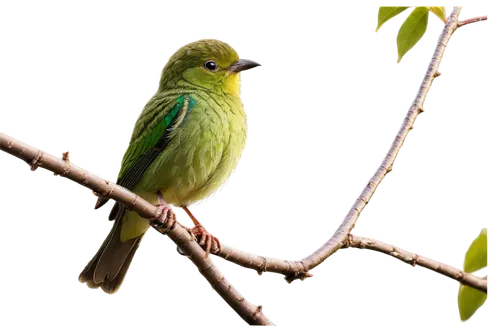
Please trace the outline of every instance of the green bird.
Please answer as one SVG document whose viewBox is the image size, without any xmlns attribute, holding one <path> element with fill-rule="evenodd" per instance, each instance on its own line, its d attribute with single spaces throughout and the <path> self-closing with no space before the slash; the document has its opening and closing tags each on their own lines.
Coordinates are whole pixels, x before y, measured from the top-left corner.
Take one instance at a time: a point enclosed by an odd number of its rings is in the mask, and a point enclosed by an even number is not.
<svg viewBox="0 0 500 333">
<path fill-rule="evenodd" d="M 247 129 L 246 117 L 240 96 L 240 72 L 260 65 L 256 62 L 240 59 L 235 50 L 227 44 L 217 40 L 207 39 L 191 43 L 179 49 L 169 60 L 162 72 L 158 90 L 145 106 L 135 125 L 130 142 L 122 161 L 117 183 L 161 208 L 160 220 L 172 227 L 174 219 L 170 205 L 181 207 L 188 213 L 196 226 L 191 230 L 208 253 L 220 249 L 220 244 L 216 238 L 209 234 L 190 212 L 188 206 L 211 195 L 224 183 L 236 167 L 245 145 Z M 107 293 L 115 293 L 119 288 L 143 236 L 150 226 L 150 222 L 116 202 L 108 218 L 115 221 L 112 229 L 98 251 L 79 276 L 79 282 L 86 282 L 90 288 L 100 288 Z M 105 204 L 108 199 L 100 197 L 96 204 L 96 209 Z"/>
</svg>

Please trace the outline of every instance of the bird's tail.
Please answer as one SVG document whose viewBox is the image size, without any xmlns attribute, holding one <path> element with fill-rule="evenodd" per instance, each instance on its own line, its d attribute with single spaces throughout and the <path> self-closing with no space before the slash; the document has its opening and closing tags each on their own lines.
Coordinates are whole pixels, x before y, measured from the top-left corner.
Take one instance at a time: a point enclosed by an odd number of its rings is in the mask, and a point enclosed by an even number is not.
<svg viewBox="0 0 500 333">
<path fill-rule="evenodd" d="M 144 233 L 139 234 L 137 237 L 122 242 L 120 238 L 121 230 L 123 223 L 123 217 L 127 213 L 123 207 L 117 215 L 112 229 L 96 254 L 90 261 L 81 273 L 79 277 L 79 282 L 86 283 L 91 288 L 101 288 L 105 292 L 111 294 L 118 290 L 124 278 L 133 257 L 139 245 Z"/>
</svg>

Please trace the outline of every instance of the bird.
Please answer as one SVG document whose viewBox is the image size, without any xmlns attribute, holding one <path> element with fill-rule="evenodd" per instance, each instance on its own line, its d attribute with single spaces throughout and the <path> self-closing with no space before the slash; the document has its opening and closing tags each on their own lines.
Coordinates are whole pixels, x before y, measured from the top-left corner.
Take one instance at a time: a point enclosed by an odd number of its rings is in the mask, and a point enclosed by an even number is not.
<svg viewBox="0 0 500 333">
<path fill-rule="evenodd" d="M 239 161 L 247 139 L 247 119 L 240 96 L 240 72 L 259 66 L 257 62 L 241 59 L 233 48 L 224 42 L 213 39 L 203 39 L 183 46 L 172 55 L 162 70 L 158 90 L 146 104 L 136 122 L 129 145 L 124 155 L 116 184 L 130 190 L 158 207 L 161 215 L 156 219 L 168 223 L 172 228 L 173 214 L 172 205 L 184 209 L 195 225 L 191 230 L 200 245 L 205 246 L 207 253 L 221 248 L 220 242 L 208 232 L 194 216 L 187 206 L 208 197 L 219 189 L 233 172 Z M 108 218 L 114 222 L 112 229 L 95 255 L 80 274 L 79 281 L 86 284 L 91 288 L 101 288 L 105 293 L 114 294 L 120 287 L 134 255 L 143 237 L 150 225 L 150 221 L 141 217 L 135 212 L 126 208 L 123 204 L 115 203 Z M 103 206 L 110 198 L 99 196 L 95 208 Z"/>
</svg>

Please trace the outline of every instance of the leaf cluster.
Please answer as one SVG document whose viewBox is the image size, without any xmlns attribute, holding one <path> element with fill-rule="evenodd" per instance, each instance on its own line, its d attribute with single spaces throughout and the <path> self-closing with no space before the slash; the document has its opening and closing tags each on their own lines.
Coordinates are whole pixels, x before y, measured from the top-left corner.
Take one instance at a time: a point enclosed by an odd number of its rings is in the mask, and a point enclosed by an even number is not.
<svg viewBox="0 0 500 333">
<path fill-rule="evenodd" d="M 410 14 L 400 27 L 397 38 L 398 56 L 397 62 L 399 63 L 404 55 L 417 44 L 419 40 L 423 37 L 427 28 L 429 12 L 433 13 L 445 23 L 446 23 L 446 16 L 445 7 L 416 7 Z M 380 7 L 378 15 L 378 24 L 376 30 L 377 32 L 384 23 L 404 11 L 410 7 Z"/>
</svg>

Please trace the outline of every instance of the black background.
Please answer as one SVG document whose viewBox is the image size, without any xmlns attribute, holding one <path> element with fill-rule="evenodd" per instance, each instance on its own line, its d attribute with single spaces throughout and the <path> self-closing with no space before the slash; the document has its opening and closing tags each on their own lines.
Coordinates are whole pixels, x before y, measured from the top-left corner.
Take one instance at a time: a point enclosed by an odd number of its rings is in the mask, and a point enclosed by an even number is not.
<svg viewBox="0 0 500 333">
<path fill-rule="evenodd" d="M 392 41 L 388 32 L 384 41 L 367 40 L 367 8 L 377 5 L 371 2 L 348 13 L 352 20 L 335 20 L 312 11 L 313 26 L 298 18 L 267 27 L 265 23 L 277 17 L 256 11 L 239 29 L 234 25 L 171 24 L 144 34 L 133 27 L 85 21 L 93 28 L 71 27 L 70 21 L 28 31 L 22 38 L 5 39 L 9 49 L 6 69 L 12 71 L 11 83 L 5 89 L 1 128 L 16 128 L 18 136 L 32 136 L 34 143 L 72 144 L 74 160 L 88 160 L 91 167 L 104 167 L 107 175 L 111 174 L 111 161 L 119 159 L 120 136 L 127 135 L 127 113 L 143 102 L 143 89 L 151 87 L 151 70 L 178 40 L 191 39 L 192 31 L 224 31 L 226 39 L 239 39 L 251 56 L 265 55 L 265 73 L 250 72 L 249 109 L 258 113 L 258 143 L 249 147 L 249 168 L 241 170 L 241 181 L 215 208 L 203 211 L 228 239 L 240 239 L 242 248 L 281 248 L 281 255 L 295 256 L 295 248 L 306 248 L 335 220 L 335 209 L 351 198 L 351 186 L 375 164 L 375 152 L 384 151 L 383 136 L 390 136 L 392 120 L 399 119 L 400 104 L 407 104 L 407 89 L 415 87 L 416 73 L 424 70 L 424 50 L 420 48 L 399 73 L 392 73 Z M 87 194 L 75 185 L 49 185 L 46 177 L 25 177 L 22 165 L 2 154 L 0 166 L 2 174 L 2 219 L 5 247 L 2 280 L 13 308 L 17 305 L 44 311 L 49 303 L 52 312 L 75 310 L 75 320 L 118 323 L 120 319 L 151 318 L 160 326 L 180 325 L 189 331 L 214 327 L 232 331 L 245 326 L 204 288 L 200 288 L 200 276 L 174 254 L 168 241 L 146 242 L 144 256 L 137 257 L 137 280 L 128 282 L 129 296 L 121 298 L 120 305 L 102 308 L 103 297 L 80 297 L 81 289 L 71 288 L 70 269 L 95 247 L 96 234 L 109 228 L 103 217 L 87 217 Z M 385 186 L 384 200 L 378 201 L 360 229 L 365 233 L 384 232 L 387 240 L 409 239 L 410 248 L 431 248 L 435 256 L 462 256 L 465 241 L 473 236 L 472 224 L 495 223 L 494 202 L 497 110 L 498 72 L 496 51 L 497 25 L 482 25 L 479 32 L 467 32 L 448 53 L 449 77 L 432 93 L 433 119 L 417 130 L 416 144 L 409 145 L 409 160 L 400 163 L 402 177 L 393 177 L 392 184 Z M 360 255 L 351 251 L 331 261 L 311 288 L 280 288 L 280 278 L 267 276 L 265 281 L 255 281 L 255 274 L 226 266 L 251 294 L 265 297 L 264 302 L 281 314 L 281 328 L 286 333 L 292 328 L 333 329 L 339 325 L 360 328 L 455 328 L 457 313 L 448 311 L 448 288 L 454 288 L 456 283 L 425 271 L 411 272 L 409 267 L 379 255 Z M 491 324 L 497 305 L 491 305 L 472 326 L 483 328 Z M 488 7 L 488 3 L 474 3 L 475 7 Z"/>
</svg>

